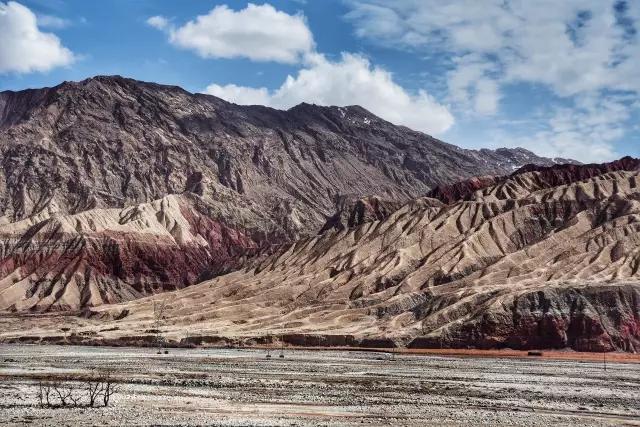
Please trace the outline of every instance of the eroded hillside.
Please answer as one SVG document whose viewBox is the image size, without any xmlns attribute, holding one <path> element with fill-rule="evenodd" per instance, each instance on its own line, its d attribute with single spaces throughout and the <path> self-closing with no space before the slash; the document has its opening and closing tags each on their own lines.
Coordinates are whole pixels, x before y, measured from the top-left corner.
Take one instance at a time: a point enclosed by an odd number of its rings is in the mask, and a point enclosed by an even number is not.
<svg viewBox="0 0 640 427">
<path fill-rule="evenodd" d="M 103 335 L 106 339 L 141 336 L 154 322 L 154 304 L 164 301 L 162 332 L 166 338 L 185 342 L 219 336 L 237 340 L 262 341 L 281 335 L 291 343 L 319 345 L 383 345 L 400 344 L 412 347 L 455 347 L 570 348 L 587 351 L 639 349 L 640 343 L 640 233 L 640 173 L 636 170 L 606 172 L 581 180 L 572 179 L 550 184 L 543 170 L 518 173 L 459 201 L 446 204 L 434 198 L 418 198 L 382 219 L 374 218 L 353 228 L 333 229 L 321 235 L 301 240 L 253 267 L 246 268 L 182 290 L 124 304 L 98 307 L 89 311 L 79 325 L 119 328 Z"/>
</svg>

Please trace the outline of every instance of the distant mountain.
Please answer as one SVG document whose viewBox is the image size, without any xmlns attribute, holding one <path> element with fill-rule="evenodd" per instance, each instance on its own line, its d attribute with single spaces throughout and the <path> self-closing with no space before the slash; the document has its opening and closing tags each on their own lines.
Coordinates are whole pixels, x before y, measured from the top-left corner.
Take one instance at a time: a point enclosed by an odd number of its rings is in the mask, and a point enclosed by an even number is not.
<svg viewBox="0 0 640 427">
<path fill-rule="evenodd" d="M 79 82 L 66 82 L 52 88 L 0 92 L 0 309 L 24 310 L 73 309 L 134 298 L 158 291 L 180 288 L 243 266 L 243 259 L 277 244 L 316 234 L 344 201 L 376 196 L 396 205 L 423 195 L 437 186 L 480 175 L 506 175 L 527 164 L 551 166 L 558 161 L 539 157 L 524 149 L 465 150 L 404 127 L 388 123 L 360 107 L 320 107 L 303 103 L 285 112 L 261 106 L 238 106 L 209 95 L 191 94 L 180 88 L 117 77 L 100 76 Z"/>
</svg>

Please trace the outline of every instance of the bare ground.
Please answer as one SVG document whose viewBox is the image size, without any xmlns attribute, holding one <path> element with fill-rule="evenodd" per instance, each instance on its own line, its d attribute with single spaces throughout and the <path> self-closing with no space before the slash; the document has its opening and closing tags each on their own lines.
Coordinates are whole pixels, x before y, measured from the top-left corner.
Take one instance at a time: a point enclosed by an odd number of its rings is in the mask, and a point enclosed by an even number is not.
<svg viewBox="0 0 640 427">
<path fill-rule="evenodd" d="M 361 352 L 286 350 L 282 360 L 276 350 L 268 360 L 265 350 L 170 349 L 168 354 L 157 355 L 156 349 L 54 346 L 1 345 L 0 350 L 0 425 L 197 425 L 424 425 L 425 421 L 440 425 L 640 425 L 640 371 L 637 364 L 609 362 L 605 371 L 602 361 L 585 361 L 504 357 L 472 357 Z M 37 379 L 53 376 L 72 380 L 100 369 L 114 369 L 121 388 L 108 408 L 38 408 L 35 396 Z"/>
</svg>

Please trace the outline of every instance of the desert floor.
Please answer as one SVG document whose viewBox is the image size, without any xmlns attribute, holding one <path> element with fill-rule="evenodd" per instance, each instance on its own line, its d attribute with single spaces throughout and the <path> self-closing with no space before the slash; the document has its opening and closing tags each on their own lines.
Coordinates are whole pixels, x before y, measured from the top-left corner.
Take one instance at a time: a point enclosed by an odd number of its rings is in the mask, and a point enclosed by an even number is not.
<svg viewBox="0 0 640 427">
<path fill-rule="evenodd" d="M 432 425 L 640 425 L 640 364 L 609 361 L 605 372 L 602 360 L 562 360 L 555 358 L 502 357 L 498 354 L 472 358 L 467 355 L 399 354 L 359 351 L 326 351 L 286 350 L 282 359 L 277 349 L 267 359 L 265 350 L 231 349 L 170 349 L 168 354 L 157 354 L 157 349 L 56 346 L 0 345 L 0 425 L 203 425 L 425 425 L 426 420 Z M 109 407 L 39 408 L 36 396 L 38 380 L 44 378 L 70 381 L 109 369 L 120 386 Z"/>
</svg>

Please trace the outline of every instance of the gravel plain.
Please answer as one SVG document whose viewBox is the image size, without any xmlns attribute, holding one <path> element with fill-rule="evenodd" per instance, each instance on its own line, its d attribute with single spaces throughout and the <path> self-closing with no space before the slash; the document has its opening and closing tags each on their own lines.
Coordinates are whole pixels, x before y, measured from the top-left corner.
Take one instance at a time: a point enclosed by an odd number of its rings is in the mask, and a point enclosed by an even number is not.
<svg viewBox="0 0 640 427">
<path fill-rule="evenodd" d="M 451 357 L 379 353 L 360 351 L 321 351 L 285 350 L 283 359 L 275 350 L 268 359 L 264 350 L 232 349 L 170 349 L 168 354 L 157 354 L 157 349 L 24 345 L 0 345 L 0 425 L 262 425 L 266 426 L 437 425 L 523 425 L 538 426 L 561 425 L 640 425 L 640 364 L 608 363 L 606 372 L 601 362 L 525 358 Z M 38 380 L 55 378 L 69 382 L 108 369 L 120 386 L 109 407 L 40 408 L 36 397 Z"/>
</svg>

